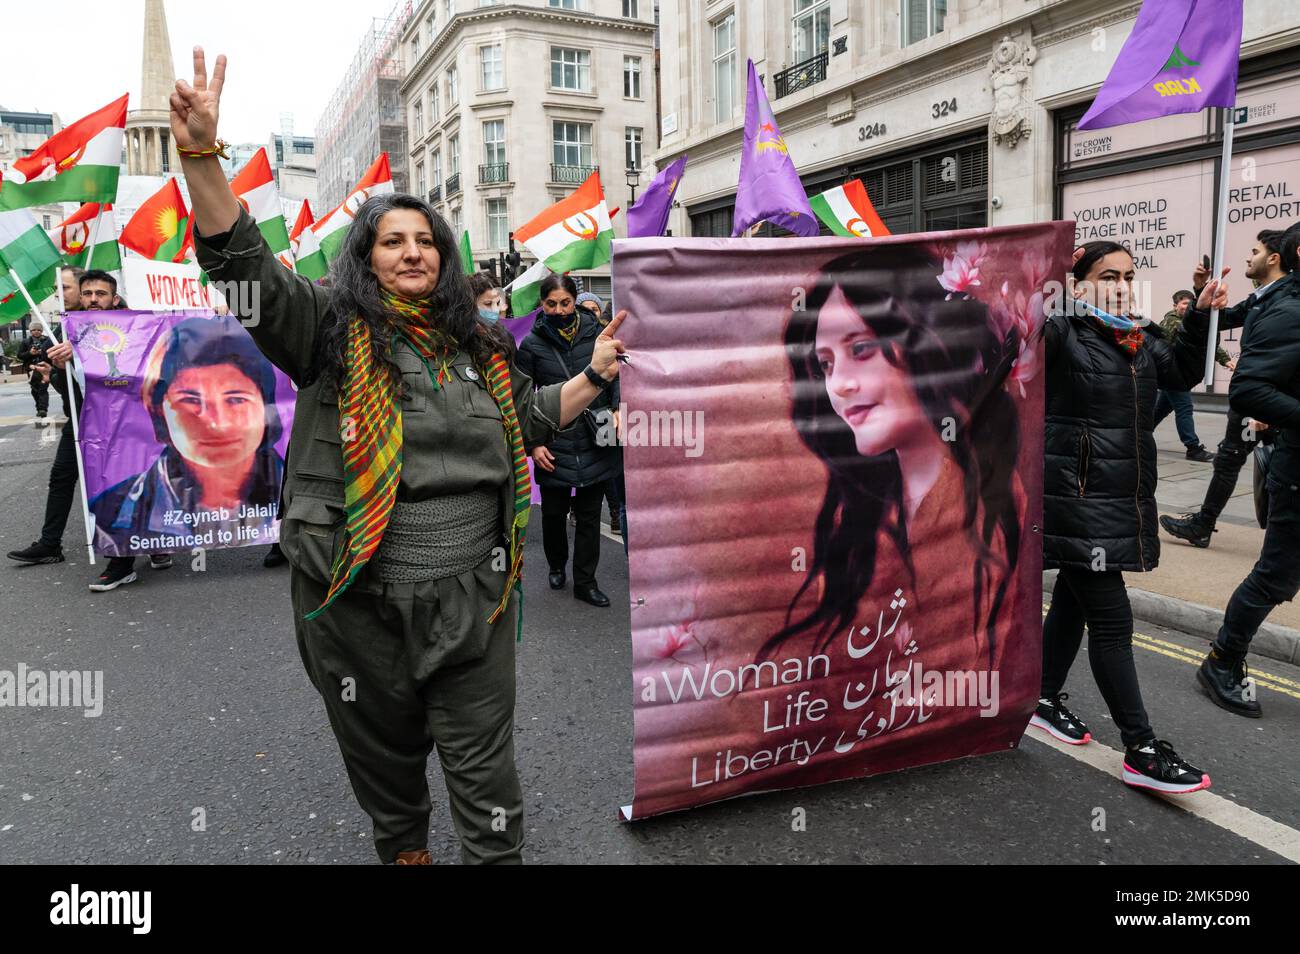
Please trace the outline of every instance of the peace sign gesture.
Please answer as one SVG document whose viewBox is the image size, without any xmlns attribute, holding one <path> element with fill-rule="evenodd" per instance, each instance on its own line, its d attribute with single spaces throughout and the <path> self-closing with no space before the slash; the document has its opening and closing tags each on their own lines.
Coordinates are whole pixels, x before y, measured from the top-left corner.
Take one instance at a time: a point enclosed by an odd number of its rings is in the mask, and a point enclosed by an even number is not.
<svg viewBox="0 0 1300 954">
<path fill-rule="evenodd" d="M 607 380 L 613 380 L 619 373 L 618 355 L 623 354 L 626 350 L 621 340 L 614 337 L 619 327 L 628 314 L 626 310 L 620 310 L 596 339 L 591 360 L 591 368 Z"/>
<path fill-rule="evenodd" d="M 170 123 L 173 139 L 178 148 L 200 150 L 213 147 L 216 143 L 220 96 L 224 83 L 227 60 L 224 55 L 218 55 L 210 81 L 207 74 L 203 47 L 195 46 L 193 53 L 193 84 L 177 79 L 175 91 L 170 95 Z"/>
</svg>

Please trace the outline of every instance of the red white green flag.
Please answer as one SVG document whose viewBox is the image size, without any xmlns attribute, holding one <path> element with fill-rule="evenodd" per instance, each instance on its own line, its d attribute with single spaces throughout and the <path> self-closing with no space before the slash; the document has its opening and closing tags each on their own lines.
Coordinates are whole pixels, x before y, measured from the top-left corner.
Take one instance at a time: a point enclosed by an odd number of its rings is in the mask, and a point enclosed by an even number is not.
<svg viewBox="0 0 1300 954">
<path fill-rule="evenodd" d="M 65 264 L 90 269 L 116 271 L 121 269 L 121 259 L 116 237 L 116 230 L 112 204 L 87 203 L 49 232 L 49 236 L 60 253 Z M 93 252 L 90 247 L 93 241 L 94 245 Z"/>
<path fill-rule="evenodd" d="M 113 202 L 116 197 L 126 118 L 128 96 L 123 97 L 64 128 L 28 155 L 15 161 L 0 185 L 0 210 L 8 210 L 60 202 Z"/>
<path fill-rule="evenodd" d="M 885 236 L 890 234 L 876 212 L 860 179 L 855 179 L 843 185 L 822 193 L 809 199 L 811 207 L 823 224 L 838 236 L 867 238 Z"/>
<path fill-rule="evenodd" d="M 240 205 L 249 212 L 257 224 L 271 252 L 277 254 L 287 251 L 290 246 L 290 240 L 283 213 L 278 192 L 265 149 L 261 147 L 231 182 L 231 187 Z"/>
<path fill-rule="evenodd" d="M 314 281 L 323 278 L 328 270 L 328 265 L 338 254 L 356 211 L 371 196 L 394 192 L 387 152 L 381 154 L 343 202 L 311 227 L 310 233 L 304 233 L 300 241 L 297 271 Z"/>
</svg>

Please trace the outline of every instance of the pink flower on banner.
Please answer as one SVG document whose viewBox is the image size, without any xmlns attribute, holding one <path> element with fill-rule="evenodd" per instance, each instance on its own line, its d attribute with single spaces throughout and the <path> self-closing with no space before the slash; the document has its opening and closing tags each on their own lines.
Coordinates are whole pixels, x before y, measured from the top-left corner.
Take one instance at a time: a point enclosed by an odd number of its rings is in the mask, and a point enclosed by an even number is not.
<svg viewBox="0 0 1300 954">
<path fill-rule="evenodd" d="M 659 659 L 666 659 L 675 658 L 677 654 L 688 648 L 693 644 L 699 645 L 693 631 L 695 621 L 691 621 L 683 625 L 674 625 L 663 628 L 661 637 L 651 646 L 652 655 Z"/>
<path fill-rule="evenodd" d="M 896 649 L 899 654 L 903 654 L 913 641 L 913 630 L 910 622 L 904 622 L 895 630 L 894 640 Z"/>
<path fill-rule="evenodd" d="M 1031 342 L 1022 339 L 1019 344 L 1019 350 L 1018 355 L 1013 364 L 1008 380 L 1008 391 L 1013 383 L 1017 387 L 1022 398 L 1026 397 L 1025 384 L 1033 379 L 1037 372 L 1037 351 Z"/>
<path fill-rule="evenodd" d="M 976 242 L 960 242 L 950 256 L 944 255 L 942 274 L 938 278 L 939 283 L 948 292 L 945 299 L 951 299 L 955 294 L 970 297 L 974 294 L 973 289 L 981 285 L 979 268 L 985 253 L 983 246 Z"/>
</svg>

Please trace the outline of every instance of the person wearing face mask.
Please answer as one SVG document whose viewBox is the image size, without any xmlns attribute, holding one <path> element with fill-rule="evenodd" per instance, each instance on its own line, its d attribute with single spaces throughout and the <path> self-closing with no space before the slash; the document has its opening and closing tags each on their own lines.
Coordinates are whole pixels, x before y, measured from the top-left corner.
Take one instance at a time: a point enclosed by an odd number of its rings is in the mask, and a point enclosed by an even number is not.
<svg viewBox="0 0 1300 954">
<path fill-rule="evenodd" d="M 1168 742 L 1156 738 L 1145 711 L 1132 652 L 1133 618 L 1122 573 L 1154 570 L 1160 557 L 1155 492 L 1157 473 L 1153 418 L 1157 389 L 1188 390 L 1202 375 L 1208 330 L 1207 308 L 1225 306 L 1228 292 L 1222 281 L 1209 282 L 1173 339 L 1131 312 L 1134 265 L 1131 253 L 1118 243 L 1097 240 L 1074 250 L 1072 295 L 1047 320 L 1043 332 L 1046 362 L 1044 503 L 1043 512 L 1044 567 L 1059 570 L 1044 627 L 1043 670 L 1039 704 L 1030 724 L 1069 744 L 1086 744 L 1092 738 L 1087 725 L 1064 706 L 1064 686 L 1087 625 L 1091 669 L 1125 745 L 1123 781 L 1130 786 L 1170 793 L 1187 793 L 1209 787 L 1209 776 L 1180 757 Z"/>
<path fill-rule="evenodd" d="M 623 511 L 623 504 L 625 493 L 622 467 L 620 466 L 617 476 L 608 480 L 605 491 L 605 498 L 610 512 L 610 530 L 624 536 L 625 521 Z M 612 316 L 599 296 L 589 292 L 583 292 L 577 296 L 577 306 L 586 310 L 601 328 L 608 324 Z M 617 427 L 617 415 L 615 421 Z"/>
<path fill-rule="evenodd" d="M 567 516 L 571 506 L 576 516 L 573 553 L 573 597 L 600 608 L 610 606 L 609 598 L 599 589 L 595 576 L 600 554 L 600 509 L 608 481 L 621 473 L 621 452 L 616 442 L 606 442 L 601 436 L 612 429 L 601 425 L 619 406 L 619 393 L 616 379 L 591 405 L 580 424 L 550 441 L 529 444 L 542 497 L 543 541 L 550 572 L 549 581 L 552 590 L 564 588 L 569 554 Z M 602 328 L 586 309 L 578 308 L 576 282 L 566 275 L 549 275 L 540 285 L 542 312 L 529 335 L 519 344 L 518 365 L 540 387 L 568 379 L 570 373 L 589 362 Z"/>
<path fill-rule="evenodd" d="M 499 321 L 502 312 L 500 291 L 491 277 L 487 273 L 477 272 L 469 277 L 470 290 L 475 299 L 479 317 L 486 323 L 492 325 Z"/>
</svg>

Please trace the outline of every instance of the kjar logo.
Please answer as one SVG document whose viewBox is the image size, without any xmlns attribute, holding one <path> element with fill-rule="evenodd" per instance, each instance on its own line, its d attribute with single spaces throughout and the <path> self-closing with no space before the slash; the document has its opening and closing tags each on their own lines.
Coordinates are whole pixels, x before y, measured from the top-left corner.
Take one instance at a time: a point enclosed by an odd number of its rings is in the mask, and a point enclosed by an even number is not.
<svg viewBox="0 0 1300 954">
<path fill-rule="evenodd" d="M 1161 97 L 1192 94 L 1203 92 L 1194 75 L 1184 78 L 1177 78 L 1158 81 L 1153 84 L 1153 89 L 1159 93 Z M 1159 75 L 1178 70 L 1199 66 L 1199 61 L 1192 60 L 1181 51 L 1180 47 L 1176 44 L 1172 53 Z"/>
</svg>

